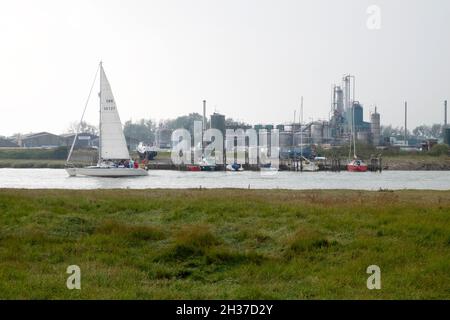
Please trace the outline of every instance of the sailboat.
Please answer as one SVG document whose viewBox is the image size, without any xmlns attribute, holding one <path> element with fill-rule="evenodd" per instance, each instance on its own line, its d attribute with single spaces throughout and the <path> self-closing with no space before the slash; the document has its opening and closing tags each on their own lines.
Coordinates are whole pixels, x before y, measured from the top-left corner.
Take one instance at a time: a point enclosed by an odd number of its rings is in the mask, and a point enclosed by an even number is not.
<svg viewBox="0 0 450 320">
<path fill-rule="evenodd" d="M 300 125 L 300 155 L 301 171 L 314 172 L 319 171 L 319 167 L 315 162 L 308 159 L 303 156 L 303 132 L 302 128 L 303 118 L 303 95 L 301 98 L 301 109 L 300 114 L 301 112 Z"/>
<path fill-rule="evenodd" d="M 66 164 L 66 170 L 70 176 L 82 175 L 85 176 L 108 177 L 117 177 L 144 176 L 148 175 L 147 171 L 137 166 L 128 165 L 133 162 L 130 157 L 125 138 L 122 125 L 110 85 L 103 68 L 102 62 L 100 62 L 93 84 L 86 103 L 80 123 L 82 122 L 86 109 L 98 72 L 100 72 L 100 91 L 99 96 L 100 104 L 99 137 L 98 160 L 97 165 L 80 168 L 74 167 L 70 160 L 78 134 L 78 129 L 76 134 L 69 153 Z"/>
<path fill-rule="evenodd" d="M 354 123 L 354 106 L 352 106 L 352 120 L 350 144 L 349 157 L 349 159 L 351 154 L 352 148 L 352 142 L 353 144 L 353 159 L 348 161 L 350 162 L 347 165 L 347 171 L 354 172 L 366 172 L 368 169 L 368 165 L 362 160 L 357 157 L 356 152 L 356 142 L 355 135 L 356 133 Z"/>
</svg>

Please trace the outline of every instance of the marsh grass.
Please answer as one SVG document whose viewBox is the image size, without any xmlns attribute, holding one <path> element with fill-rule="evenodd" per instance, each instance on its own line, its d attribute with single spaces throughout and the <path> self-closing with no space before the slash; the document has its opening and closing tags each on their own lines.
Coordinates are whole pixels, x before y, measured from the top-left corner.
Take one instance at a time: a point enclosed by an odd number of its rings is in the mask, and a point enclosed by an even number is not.
<svg viewBox="0 0 450 320">
<path fill-rule="evenodd" d="M 347 191 L 294 191 L 228 190 L 104 190 L 87 191 L 41 190 L 0 190 L 0 299 L 89 299 L 93 298 L 144 299 L 228 299 L 232 298 L 249 299 L 381 299 L 426 299 L 450 298 L 448 282 L 450 275 L 450 192 L 426 191 L 365 192 Z M 366 268 L 373 264 L 380 265 L 382 272 L 382 291 L 369 291 L 366 287 Z M 82 273 L 82 290 L 69 291 L 66 287 L 66 267 L 72 264 L 80 265 Z"/>
</svg>

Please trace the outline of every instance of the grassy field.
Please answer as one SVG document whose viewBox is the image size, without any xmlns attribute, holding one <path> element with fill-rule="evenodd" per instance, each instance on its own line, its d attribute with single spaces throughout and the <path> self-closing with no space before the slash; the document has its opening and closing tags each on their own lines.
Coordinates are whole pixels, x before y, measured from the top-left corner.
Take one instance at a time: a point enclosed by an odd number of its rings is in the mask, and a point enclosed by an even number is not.
<svg viewBox="0 0 450 320">
<path fill-rule="evenodd" d="M 154 299 L 219 299 L 360 299 L 450 299 L 450 192 L 421 191 L 381 192 L 217 190 L 116 190 L 106 191 L 0 190 L 0 298 L 39 299 L 83 298 Z M 66 285 L 66 267 L 74 264 L 81 267 L 81 290 L 67 290 Z M 368 290 L 366 268 L 375 264 L 381 268 L 382 290 Z"/>
</svg>

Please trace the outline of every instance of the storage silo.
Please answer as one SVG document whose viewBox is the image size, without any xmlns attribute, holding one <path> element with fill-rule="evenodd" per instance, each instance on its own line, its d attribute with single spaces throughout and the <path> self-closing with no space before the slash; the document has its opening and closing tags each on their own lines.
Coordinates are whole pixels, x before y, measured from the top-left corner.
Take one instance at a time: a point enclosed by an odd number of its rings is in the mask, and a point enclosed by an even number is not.
<svg viewBox="0 0 450 320">
<path fill-rule="evenodd" d="M 336 86 L 335 89 L 336 108 L 339 114 L 343 114 L 344 112 L 344 94 L 342 89 L 340 86 Z"/>
<path fill-rule="evenodd" d="M 292 145 L 293 140 L 292 136 L 292 132 L 288 131 L 284 131 L 279 133 L 279 147 L 282 148 L 293 146 Z"/>
<path fill-rule="evenodd" d="M 323 137 L 323 127 L 322 123 L 315 123 L 311 125 L 311 142 L 314 144 L 318 144 L 322 143 Z"/>
<path fill-rule="evenodd" d="M 331 139 L 331 130 L 329 122 L 323 122 L 322 127 L 322 142 L 324 143 L 328 143 Z"/>
<path fill-rule="evenodd" d="M 450 127 L 446 127 L 444 130 L 444 143 L 445 143 L 450 146 Z"/>
<path fill-rule="evenodd" d="M 374 146 L 376 146 L 380 145 L 381 131 L 380 119 L 380 115 L 381 114 L 377 113 L 377 109 L 375 107 L 375 111 L 372 115 L 371 113 L 371 128 L 372 142 Z"/>
<path fill-rule="evenodd" d="M 309 143 L 310 140 L 309 137 L 308 133 L 304 132 L 296 132 L 294 135 L 294 146 L 299 146 L 302 144 L 304 145 Z"/>
</svg>

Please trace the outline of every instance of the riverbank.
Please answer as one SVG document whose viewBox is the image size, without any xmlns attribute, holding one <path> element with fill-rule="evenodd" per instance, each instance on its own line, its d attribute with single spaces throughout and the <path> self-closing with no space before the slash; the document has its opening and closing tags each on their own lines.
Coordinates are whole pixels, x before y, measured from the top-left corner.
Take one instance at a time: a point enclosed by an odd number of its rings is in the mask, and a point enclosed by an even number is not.
<svg viewBox="0 0 450 320">
<path fill-rule="evenodd" d="M 412 155 L 410 156 L 389 156 L 383 157 L 383 165 L 385 170 L 412 171 L 445 171 L 450 170 L 450 156 L 438 156 L 416 155 Z"/>
<path fill-rule="evenodd" d="M 429 156 L 412 156 L 410 157 L 403 156 L 399 157 L 387 157 L 383 158 L 383 170 L 406 171 L 450 171 L 450 157 L 446 156 L 435 157 Z M 49 168 L 60 169 L 65 167 L 65 160 L 48 160 L 38 159 L 34 160 L 28 159 L 0 159 L 0 168 Z M 170 158 L 157 158 L 154 160 L 149 162 L 149 170 L 179 170 L 179 168 L 171 163 Z"/>
<path fill-rule="evenodd" d="M 21 148 L 11 149 L 5 148 L 0 150 L 0 168 L 53 168 L 57 169 L 64 168 L 67 150 L 63 148 L 55 149 L 19 149 Z M 435 156 L 424 154 L 413 153 L 409 154 L 383 156 L 383 170 L 410 171 L 442 171 L 440 170 L 450 171 L 450 156 Z M 163 151 L 158 153 L 154 160 L 149 162 L 149 166 L 150 170 L 179 170 L 180 168 L 171 162 L 169 151 Z M 75 162 L 86 165 L 96 163 L 96 150 L 75 150 Z M 342 170 L 345 170 L 346 159 L 342 158 Z M 281 165 L 280 170 L 287 169 L 285 165 Z M 137 158 L 135 153 L 130 156 Z M 248 166 L 247 170 L 253 169 Z M 254 170 L 257 170 L 257 166 L 255 166 Z"/>
<path fill-rule="evenodd" d="M 372 192 L 346 191 L 180 190 L 97 190 L 83 191 L 53 190 L 14 190 L 2 189 L 0 196 L 0 299 L 130 299 L 134 298 L 157 299 L 324 299 L 450 299 L 448 285 L 450 257 L 450 192 L 426 191 Z M 67 290 L 66 285 L 66 267 L 74 264 L 81 267 L 81 290 Z M 366 268 L 374 264 L 381 267 L 382 290 L 368 290 Z"/>
</svg>

